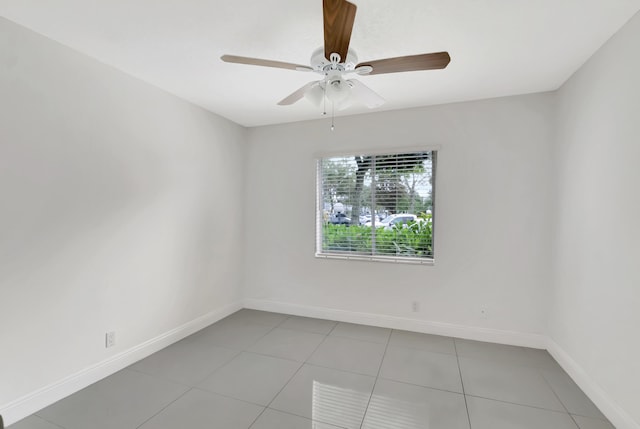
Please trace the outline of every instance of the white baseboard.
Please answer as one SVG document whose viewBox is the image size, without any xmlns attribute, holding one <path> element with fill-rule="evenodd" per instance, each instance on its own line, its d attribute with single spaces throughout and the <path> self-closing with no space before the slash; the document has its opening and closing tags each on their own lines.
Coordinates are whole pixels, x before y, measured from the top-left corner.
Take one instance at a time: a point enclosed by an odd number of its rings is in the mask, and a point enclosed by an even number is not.
<svg viewBox="0 0 640 429">
<path fill-rule="evenodd" d="M 475 327 L 387 315 L 350 311 L 280 302 L 267 300 L 251 299 L 244 301 L 244 307 L 259 310 L 283 313 L 294 315 L 321 318 L 351 323 L 363 324 L 387 328 L 404 330 L 488 342 L 544 349 L 547 344 L 547 337 L 541 334 L 525 333 L 487 328 Z"/>
<path fill-rule="evenodd" d="M 75 373 L 63 379 L 41 388 L 4 405 L 0 406 L 0 413 L 4 418 L 6 426 L 12 424 L 110 375 L 138 361 L 235 312 L 242 308 L 242 302 L 235 302 L 208 313 L 169 331 Z"/>
<path fill-rule="evenodd" d="M 576 361 L 552 339 L 548 337 L 547 349 L 553 357 L 575 382 L 617 429 L 640 429 L 640 424 L 634 420 L 631 416 L 614 401 L 610 397 Z"/>
</svg>

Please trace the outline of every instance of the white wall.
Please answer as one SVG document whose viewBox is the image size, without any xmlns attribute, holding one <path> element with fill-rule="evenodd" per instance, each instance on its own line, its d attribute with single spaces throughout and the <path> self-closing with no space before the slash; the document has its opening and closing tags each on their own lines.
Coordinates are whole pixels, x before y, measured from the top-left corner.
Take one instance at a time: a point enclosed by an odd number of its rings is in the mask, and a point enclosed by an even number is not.
<svg viewBox="0 0 640 429">
<path fill-rule="evenodd" d="M 335 119 L 337 129 L 331 133 L 328 120 L 323 120 L 249 129 L 246 201 L 246 231 L 245 294 L 250 307 L 337 317 L 422 330 L 539 346 L 536 335 L 545 332 L 549 287 L 549 234 L 550 154 L 554 131 L 552 94 L 538 94 Z M 318 153 L 364 149 L 393 149 L 417 145 L 440 145 L 437 176 L 435 266 L 427 266 L 318 259 L 314 258 L 315 214 L 315 158 Z M 421 312 L 411 313 L 411 302 L 420 301 Z M 488 309 L 488 318 L 481 318 L 481 308 Z"/>
<path fill-rule="evenodd" d="M 554 152 L 557 175 L 555 203 L 554 280 L 550 333 L 557 346 L 573 361 L 578 372 L 584 372 L 591 380 L 590 393 L 610 400 L 606 407 L 618 428 L 640 428 L 640 285 L 640 57 L 638 48 L 640 39 L 640 14 L 638 14 L 562 87 L 558 94 L 558 137 Z"/>
<path fill-rule="evenodd" d="M 242 214 L 244 139 L 247 130 L 0 18 L 0 412 L 12 412 L 7 407 L 20 398 L 208 314 L 241 305 Z M 118 345 L 112 349 L 104 349 L 104 332 L 116 331 Z"/>
</svg>

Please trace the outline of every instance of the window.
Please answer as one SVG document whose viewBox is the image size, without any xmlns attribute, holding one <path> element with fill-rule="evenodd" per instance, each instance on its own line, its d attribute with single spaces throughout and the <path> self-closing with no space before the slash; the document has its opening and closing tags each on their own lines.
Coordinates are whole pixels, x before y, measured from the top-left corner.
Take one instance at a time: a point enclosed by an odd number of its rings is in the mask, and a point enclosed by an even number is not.
<svg viewBox="0 0 640 429">
<path fill-rule="evenodd" d="M 317 201 L 316 256 L 402 262 L 429 263 L 433 261 L 434 195 L 434 185 L 437 151 L 376 154 L 358 154 L 318 159 Z"/>
</svg>

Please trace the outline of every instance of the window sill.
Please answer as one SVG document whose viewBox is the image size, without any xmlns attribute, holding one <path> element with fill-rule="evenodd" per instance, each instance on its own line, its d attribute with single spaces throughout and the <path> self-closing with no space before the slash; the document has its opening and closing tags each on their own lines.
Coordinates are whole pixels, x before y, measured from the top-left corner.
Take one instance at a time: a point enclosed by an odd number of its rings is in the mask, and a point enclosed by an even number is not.
<svg viewBox="0 0 640 429">
<path fill-rule="evenodd" d="M 332 253 L 315 253 L 316 258 L 325 259 L 353 260 L 360 261 L 394 263 L 417 265 L 434 266 L 435 262 L 434 259 L 393 256 L 373 256 L 352 254 Z"/>
</svg>

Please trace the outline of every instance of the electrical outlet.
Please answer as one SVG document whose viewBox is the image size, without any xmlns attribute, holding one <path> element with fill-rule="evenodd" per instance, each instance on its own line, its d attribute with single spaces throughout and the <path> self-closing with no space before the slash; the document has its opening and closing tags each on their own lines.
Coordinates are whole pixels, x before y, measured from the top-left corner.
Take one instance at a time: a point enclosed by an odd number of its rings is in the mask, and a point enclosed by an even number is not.
<svg viewBox="0 0 640 429">
<path fill-rule="evenodd" d="M 107 348 L 114 347 L 115 345 L 116 338 L 115 337 L 115 332 L 113 331 L 109 332 L 108 331 L 105 335 L 105 347 Z"/>
<path fill-rule="evenodd" d="M 482 308 L 481 310 L 480 308 L 480 317 L 483 319 L 487 319 L 488 317 L 488 312 L 486 308 Z"/>
<path fill-rule="evenodd" d="M 412 306 L 412 312 L 419 312 L 420 308 L 420 303 L 417 301 L 413 301 Z"/>
</svg>

